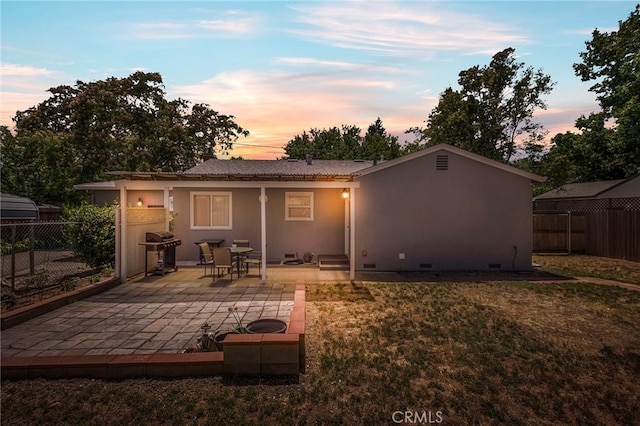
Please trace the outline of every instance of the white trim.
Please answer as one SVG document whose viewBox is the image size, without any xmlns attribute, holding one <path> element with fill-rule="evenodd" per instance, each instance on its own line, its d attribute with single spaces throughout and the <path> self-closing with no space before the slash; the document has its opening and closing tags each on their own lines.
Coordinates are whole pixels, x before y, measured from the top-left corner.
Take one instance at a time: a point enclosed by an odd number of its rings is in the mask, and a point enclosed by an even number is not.
<svg viewBox="0 0 640 426">
<path fill-rule="evenodd" d="M 363 176 L 396 166 L 408 161 L 440 151 L 446 151 L 484 164 L 537 182 L 544 182 L 548 179 L 546 177 L 534 174 L 495 160 L 446 144 L 439 144 L 383 163 L 373 167 L 368 168 L 356 173 L 359 176 Z"/>
<path fill-rule="evenodd" d="M 308 192 L 285 192 L 285 221 L 314 221 L 314 192 Z M 289 211 L 290 207 L 289 202 L 289 198 L 292 196 L 309 196 L 309 201 L 310 217 L 300 217 L 296 216 L 294 217 L 290 216 Z M 297 207 L 296 205 L 291 207 Z"/>
<path fill-rule="evenodd" d="M 233 229 L 232 223 L 233 221 L 233 196 L 231 191 L 191 191 L 189 195 L 190 223 L 190 230 L 228 230 Z M 196 226 L 194 223 L 194 196 L 210 196 L 210 215 L 213 215 L 213 196 L 227 196 L 229 200 L 229 208 L 228 212 L 229 218 L 229 224 L 222 226 L 216 226 L 212 225 L 206 226 Z"/>
</svg>

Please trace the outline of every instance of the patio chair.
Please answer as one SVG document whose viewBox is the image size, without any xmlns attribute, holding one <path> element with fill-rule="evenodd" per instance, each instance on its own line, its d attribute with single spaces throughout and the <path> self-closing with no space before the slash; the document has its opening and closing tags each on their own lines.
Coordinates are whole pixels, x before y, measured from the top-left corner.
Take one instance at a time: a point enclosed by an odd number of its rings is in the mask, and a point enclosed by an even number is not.
<svg viewBox="0 0 640 426">
<path fill-rule="evenodd" d="M 230 275 L 231 281 L 233 277 L 233 265 L 231 253 L 230 248 L 226 247 L 221 248 L 213 248 L 213 253 L 214 265 L 218 272 L 218 277 L 223 276 L 220 272 L 221 270 L 228 269 Z"/>
<path fill-rule="evenodd" d="M 244 260 L 245 267 L 247 274 L 249 271 L 249 267 L 250 265 L 254 265 L 259 268 L 261 267 L 262 261 L 262 253 L 258 251 L 254 251 L 254 252 L 249 253 L 245 259 Z"/>
<path fill-rule="evenodd" d="M 207 277 L 207 271 L 208 265 L 211 265 L 211 273 L 213 276 L 213 269 L 215 264 L 213 255 L 209 246 L 207 242 L 204 242 L 199 244 L 201 255 L 201 260 L 204 265 L 205 271 L 204 276 Z"/>
</svg>

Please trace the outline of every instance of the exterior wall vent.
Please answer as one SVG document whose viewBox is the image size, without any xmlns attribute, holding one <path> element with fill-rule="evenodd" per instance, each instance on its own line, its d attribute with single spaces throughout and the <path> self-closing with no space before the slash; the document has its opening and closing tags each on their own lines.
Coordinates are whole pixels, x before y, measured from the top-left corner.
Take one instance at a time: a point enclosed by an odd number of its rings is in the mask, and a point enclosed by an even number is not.
<svg viewBox="0 0 640 426">
<path fill-rule="evenodd" d="M 374 269 L 376 268 L 376 264 L 374 263 L 366 263 L 363 265 L 365 269 Z"/>
<path fill-rule="evenodd" d="M 430 263 L 420 263 L 420 268 L 432 268 L 432 264 Z"/>
<path fill-rule="evenodd" d="M 447 171 L 448 169 L 448 155 L 436 155 L 436 170 L 441 171 Z"/>
<path fill-rule="evenodd" d="M 491 264 L 489 264 L 488 267 L 490 269 L 499 269 L 501 268 L 501 264 L 493 263 Z"/>
</svg>

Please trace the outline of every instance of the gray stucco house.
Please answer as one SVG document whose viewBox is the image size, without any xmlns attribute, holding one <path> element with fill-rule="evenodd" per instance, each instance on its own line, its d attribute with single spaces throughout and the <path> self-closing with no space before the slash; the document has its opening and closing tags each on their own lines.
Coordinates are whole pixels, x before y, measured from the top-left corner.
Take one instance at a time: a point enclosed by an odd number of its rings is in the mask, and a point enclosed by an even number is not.
<svg viewBox="0 0 640 426">
<path fill-rule="evenodd" d="M 139 273 L 144 267 L 144 248 L 138 244 L 149 230 L 168 229 L 172 214 L 172 233 L 183 242 L 176 254 L 177 262 L 192 263 L 198 260 L 197 240 L 224 239 L 227 246 L 235 239 L 248 239 L 253 247 L 263 253 L 262 277 L 265 281 L 267 263 L 279 262 L 292 254 L 346 255 L 352 280 L 356 271 L 488 270 L 529 270 L 531 266 L 532 232 L 532 182 L 543 182 L 545 178 L 448 145 L 442 144 L 387 162 L 316 160 L 208 160 L 183 173 L 152 173 L 122 172 L 114 174 L 119 180 L 75 186 L 94 193 L 94 201 L 121 200 L 119 212 L 117 265 L 122 277 Z"/>
</svg>

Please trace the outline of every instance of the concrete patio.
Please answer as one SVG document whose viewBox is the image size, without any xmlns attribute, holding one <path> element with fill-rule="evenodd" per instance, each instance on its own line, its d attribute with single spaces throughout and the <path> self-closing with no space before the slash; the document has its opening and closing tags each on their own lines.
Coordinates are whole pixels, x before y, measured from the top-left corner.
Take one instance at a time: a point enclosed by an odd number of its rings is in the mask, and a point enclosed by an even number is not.
<svg viewBox="0 0 640 426">
<path fill-rule="evenodd" d="M 206 321 L 214 329 L 228 330 L 237 327 L 236 319 L 229 313 L 229 308 L 235 306 L 243 324 L 261 318 L 276 318 L 288 322 L 293 305 L 295 282 L 309 282 L 348 281 L 348 271 L 320 271 L 316 268 L 279 267 L 269 268 L 267 284 L 262 284 L 256 271 L 230 281 L 228 275 L 215 279 L 210 275 L 205 277 L 203 267 L 181 267 L 178 271 L 159 276 L 138 277 L 105 292 L 60 308 L 3 331 L 1 345 L 2 357 L 163 354 L 176 353 L 195 346 L 202 332 L 201 327 Z"/>
</svg>

